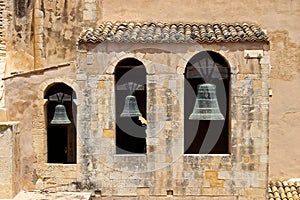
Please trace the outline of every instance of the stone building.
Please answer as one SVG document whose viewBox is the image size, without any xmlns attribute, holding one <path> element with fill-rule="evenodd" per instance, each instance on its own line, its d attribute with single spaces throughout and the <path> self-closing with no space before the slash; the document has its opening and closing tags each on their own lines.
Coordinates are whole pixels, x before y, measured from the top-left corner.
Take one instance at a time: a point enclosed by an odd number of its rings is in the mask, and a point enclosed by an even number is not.
<svg viewBox="0 0 300 200">
<path fill-rule="evenodd" d="M 94 194 L 109 199 L 139 198 L 146 199 L 182 198 L 213 199 L 263 199 L 267 197 L 268 180 L 294 178 L 299 176 L 297 158 L 289 164 L 282 162 L 277 144 L 281 142 L 281 151 L 289 150 L 298 156 L 296 135 L 299 125 L 290 119 L 297 118 L 299 105 L 292 100 L 298 96 L 299 64 L 298 24 L 300 3 L 296 1 L 285 2 L 278 0 L 273 2 L 263 1 L 248 5 L 247 1 L 222 2 L 188 1 L 178 9 L 178 1 L 161 2 L 88 0 L 84 1 L 21 0 L 7 1 L 0 1 L 2 30 L 1 41 L 2 96 L 1 100 L 0 165 L 3 179 L 0 183 L 0 198 L 11 198 L 21 191 L 88 192 L 80 195 Z M 208 90 L 222 119 L 192 119 L 200 94 Z M 52 121 L 59 103 L 64 105 L 68 119 L 67 125 L 57 125 Z M 134 108 L 138 115 L 123 117 L 130 99 L 138 106 Z M 279 103 L 283 98 L 288 105 L 284 107 Z M 293 95 L 288 95 L 288 91 L 295 91 Z M 240 9 L 249 11 L 241 14 Z M 201 86 L 210 88 L 202 91 Z M 22 199 L 22 192 L 16 198 Z M 287 146 L 286 138 L 290 140 Z"/>
</svg>

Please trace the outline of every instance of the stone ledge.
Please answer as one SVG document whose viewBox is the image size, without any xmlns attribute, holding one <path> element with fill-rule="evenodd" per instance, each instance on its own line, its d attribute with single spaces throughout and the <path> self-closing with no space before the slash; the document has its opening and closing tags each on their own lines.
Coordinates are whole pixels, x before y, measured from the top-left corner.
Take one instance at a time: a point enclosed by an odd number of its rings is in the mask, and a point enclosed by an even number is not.
<svg viewBox="0 0 300 200">
<path fill-rule="evenodd" d="M 47 192 L 35 191 L 29 192 L 25 191 L 21 191 L 13 200 L 51 200 L 55 199 L 60 200 L 87 200 L 91 199 L 91 197 L 92 193 L 88 192 L 52 192 L 54 193 Z"/>
<path fill-rule="evenodd" d="M 3 78 L 2 80 L 10 79 L 15 77 L 22 76 L 30 76 L 34 74 L 43 73 L 46 71 L 50 70 L 54 70 L 62 67 L 67 67 L 72 66 L 73 62 L 65 62 L 67 63 L 62 63 L 57 65 L 43 68 L 32 70 L 24 72 L 23 71 L 15 72 L 9 76 Z"/>
</svg>

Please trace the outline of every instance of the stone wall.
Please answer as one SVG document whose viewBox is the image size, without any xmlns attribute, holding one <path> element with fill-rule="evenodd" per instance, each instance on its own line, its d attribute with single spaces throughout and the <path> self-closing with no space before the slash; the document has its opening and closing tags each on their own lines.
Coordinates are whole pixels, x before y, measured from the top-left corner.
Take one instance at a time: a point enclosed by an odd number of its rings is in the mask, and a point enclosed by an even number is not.
<svg viewBox="0 0 300 200">
<path fill-rule="evenodd" d="M 46 101 L 44 98 L 46 88 L 55 83 L 59 82 L 63 82 L 73 88 L 75 77 L 75 68 L 72 62 L 45 69 L 32 71 L 25 73 L 5 78 L 5 86 L 7 89 L 6 95 L 7 109 L 11 111 L 8 114 L 8 118 L 12 121 L 20 121 L 19 129 L 22 133 L 19 138 L 19 143 L 15 145 L 20 151 L 20 158 L 17 160 L 20 167 L 18 183 L 22 189 L 26 190 L 39 189 L 43 189 L 49 187 L 54 190 L 57 188 L 63 188 L 73 182 L 76 182 L 76 165 L 47 164 L 47 139 L 45 123 L 45 107 Z"/>
<path fill-rule="evenodd" d="M 145 196 L 160 198 L 167 197 L 167 190 L 173 190 L 173 198 L 184 198 L 181 196 L 203 196 L 203 198 L 213 198 L 219 196 L 228 199 L 265 199 L 268 176 L 268 122 L 269 98 L 268 93 L 269 81 L 269 55 L 266 49 L 262 59 L 254 58 L 248 60 L 244 58 L 244 49 L 252 50 L 265 49 L 262 43 L 252 44 L 248 43 L 203 45 L 179 44 L 116 44 L 107 42 L 97 45 L 79 46 L 78 59 L 77 84 L 83 94 L 78 111 L 78 124 L 79 158 L 78 162 L 80 174 L 78 178 L 83 188 L 99 188 L 104 196 L 124 197 Z M 220 53 L 230 62 L 231 72 L 231 81 L 230 114 L 231 124 L 230 133 L 231 143 L 230 150 L 231 154 L 215 155 L 183 155 L 183 148 L 183 91 L 184 69 L 189 59 L 195 54 L 207 50 L 212 50 Z M 115 114 L 114 69 L 118 62 L 126 58 L 135 58 L 139 60 L 145 65 L 147 72 L 147 117 L 148 121 L 147 130 L 147 154 L 120 155 L 116 154 L 115 138 L 116 133 L 115 124 Z M 166 89 L 171 91 L 171 102 L 167 103 Z M 165 119 L 169 105 L 173 110 L 169 114 L 170 120 Z"/>
<path fill-rule="evenodd" d="M 291 33 L 287 31 L 278 31 L 270 33 L 271 45 L 271 67 L 272 65 L 271 74 L 271 88 L 273 92 L 273 95 L 270 101 L 270 171 L 271 179 L 279 179 L 284 180 L 292 178 L 299 178 L 300 174 L 298 170 L 300 161 L 297 141 L 300 128 L 298 121 L 300 114 L 299 94 L 300 88 L 300 51 L 299 40 L 294 37 L 291 37 Z M 285 146 L 280 148 L 281 145 Z"/>
<path fill-rule="evenodd" d="M 0 86 L 1 86 L 0 91 L 0 121 L 7 121 L 6 114 L 4 107 L 5 107 L 4 97 L 4 93 L 3 82 L 2 77 L 3 79 L 5 75 L 6 57 L 6 34 L 7 20 L 5 17 L 7 13 L 6 8 L 6 2 L 3 0 L 1 1 L 0 2 L 0 79 L 1 77 Z"/>
<path fill-rule="evenodd" d="M 18 183 L 18 179 L 20 178 L 19 173 L 19 167 L 20 167 L 18 162 L 20 153 L 18 148 L 19 144 L 19 134 L 18 123 L 1 123 L 0 126 L 0 175 L 1 179 L 0 186 L 0 198 L 12 198 L 17 194 L 21 187 Z"/>
<path fill-rule="evenodd" d="M 154 198 L 168 198 L 167 191 L 173 191 L 173 198 L 181 198 L 185 196 L 209 198 L 239 199 L 256 198 L 261 199 L 265 197 L 268 177 L 268 115 L 269 103 L 268 99 L 269 57 L 268 48 L 262 43 L 247 43 L 205 44 L 201 45 L 193 44 L 137 44 L 133 45 L 106 43 L 98 45 L 80 46 L 77 53 L 77 62 L 60 65 L 15 75 L 5 79 L 5 87 L 7 88 L 6 103 L 9 119 L 15 121 L 21 121 L 19 126 L 22 133 L 19 140 L 20 154 L 20 177 L 17 183 L 24 189 L 28 190 L 37 189 L 51 191 L 101 190 L 103 196 L 125 198 L 136 196 Z M 230 111 L 231 124 L 230 133 L 231 137 L 230 154 L 216 155 L 183 155 L 183 148 L 183 72 L 188 61 L 193 55 L 206 50 L 212 50 L 222 55 L 227 59 L 231 69 L 231 98 Z M 128 57 L 138 59 L 145 65 L 147 72 L 147 91 L 148 95 L 147 104 L 148 121 L 147 136 L 147 154 L 131 155 L 116 155 L 115 136 L 115 110 L 114 77 L 113 73 L 116 65 L 121 60 Z M 62 82 L 70 86 L 76 92 L 77 118 L 77 164 L 53 164 L 47 163 L 47 139 L 45 123 L 45 106 L 44 93 L 49 86 L 57 82 Z M 244 49 L 251 50 L 264 50 L 263 59 L 253 58 L 249 60 L 244 57 Z M 171 91 L 171 100 L 166 95 L 166 90 Z M 167 110 L 170 120 L 164 119 Z M 171 105 L 172 110 L 168 109 Z"/>
<path fill-rule="evenodd" d="M 299 177 L 299 152 L 292 150 L 297 147 L 296 138 L 300 129 L 293 121 L 299 114 L 300 104 L 293 98 L 299 90 L 299 54 L 300 28 L 298 24 L 300 3 L 296 0 L 255 1 L 250 4 L 247 0 L 229 1 L 206 1 L 202 0 L 181 2 L 172 0 L 166 1 L 137 1 L 132 0 L 126 1 L 110 0 L 42 1 L 25 1 L 15 0 L 13 1 L 4 1 L 8 13 L 4 12 L 8 33 L 6 39 L 8 47 L 6 70 L 7 75 L 15 71 L 25 71 L 45 66 L 49 66 L 75 60 L 75 44 L 78 36 L 83 27 L 95 27 L 101 21 L 135 21 L 194 22 L 201 23 L 246 21 L 259 24 L 268 31 L 271 41 L 271 86 L 274 94 L 271 100 L 270 127 L 271 133 L 270 137 L 271 141 L 270 152 L 271 178 L 280 178 Z M 284 140 L 289 148 L 283 151 L 280 147 Z M 281 95 L 290 90 L 295 95 Z M 283 156 L 281 152 L 293 152 Z M 285 104 L 290 106 L 281 106 Z"/>
<path fill-rule="evenodd" d="M 7 13 L 5 16 L 7 20 L 7 28 L 9 33 L 6 37 L 8 54 L 7 55 L 6 76 L 12 72 L 21 71 L 26 71 L 55 65 L 75 60 L 76 44 L 77 38 L 83 27 L 87 27 L 94 26 L 102 17 L 102 8 L 100 0 L 89 0 L 85 1 L 79 0 L 74 1 L 62 0 L 38 0 L 34 1 L 28 0 L 15 0 L 11 1 L 5 0 Z"/>
<path fill-rule="evenodd" d="M 130 21 L 197 22 L 209 23 L 216 22 L 229 22 L 244 21 L 257 23 L 267 30 L 271 40 L 270 54 L 272 67 L 271 74 L 271 86 L 273 93 L 270 103 L 270 174 L 272 179 L 281 178 L 299 177 L 299 164 L 300 154 L 297 150 L 299 126 L 296 120 L 299 115 L 300 104 L 296 101 L 299 89 L 299 35 L 300 29 L 298 24 L 300 3 L 296 0 L 255 1 L 250 4 L 247 0 L 237 1 L 206 1 L 202 0 L 181 2 L 173 0 L 165 1 L 136 1 L 132 0 L 126 1 L 108 0 L 44 1 L 16 0 L 12 1 L 4 0 L 6 11 L 2 13 L 5 18 L 5 29 L 8 33 L 5 40 L 7 45 L 6 64 L 5 70 L 8 77 L 11 72 L 22 71 L 28 71 L 41 67 L 46 67 L 75 60 L 76 54 L 76 40 L 82 28 L 93 27 L 97 26 L 100 21 Z M 20 106 L 21 110 L 16 110 L 9 105 L 8 120 L 18 120 L 22 117 L 22 113 L 26 110 L 25 116 L 29 115 L 32 110 L 25 109 L 27 104 Z M 31 139 L 27 144 L 24 139 L 24 148 L 30 151 L 24 153 L 22 164 L 24 164 L 23 174 L 27 174 L 25 167 L 32 157 Z M 11 86 L 7 91 L 8 95 L 19 95 Z M 7 120 L 4 113 L 2 119 Z M 13 86 L 19 89 L 19 84 Z M 4 5 L 0 0 L 0 6 Z M 28 125 L 24 125 L 28 131 Z"/>
</svg>

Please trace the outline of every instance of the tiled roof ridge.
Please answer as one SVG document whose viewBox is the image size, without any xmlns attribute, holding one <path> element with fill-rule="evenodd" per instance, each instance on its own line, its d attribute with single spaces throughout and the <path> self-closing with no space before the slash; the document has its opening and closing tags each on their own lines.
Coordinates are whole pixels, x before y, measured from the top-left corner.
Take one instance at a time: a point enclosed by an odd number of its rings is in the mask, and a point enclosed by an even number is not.
<svg viewBox="0 0 300 200">
<path fill-rule="evenodd" d="M 181 22 L 177 23 L 155 22 L 112 22 L 109 21 L 101 23 L 97 28 L 89 28 L 82 31 L 78 39 L 78 43 L 100 43 L 106 41 L 106 40 L 116 42 L 131 42 L 136 43 L 140 42 L 145 43 L 161 43 L 165 42 L 170 43 L 177 43 L 196 42 L 201 43 L 224 42 L 242 42 L 247 41 L 251 42 L 260 41 L 268 41 L 268 38 L 266 34 L 257 24 L 244 22 L 228 23 L 183 23 Z"/>
<path fill-rule="evenodd" d="M 268 199 L 271 200 L 294 200 L 299 200 L 300 198 L 300 182 L 298 181 L 270 181 L 268 187 Z"/>
<path fill-rule="evenodd" d="M 208 24 L 212 25 L 225 24 L 227 25 L 232 24 L 232 25 L 236 24 L 240 25 L 244 24 L 253 25 L 259 26 L 259 24 L 249 21 L 231 22 L 227 22 L 223 21 L 219 22 L 216 21 L 208 23 L 209 22 L 195 22 L 197 21 L 191 22 L 193 21 L 188 22 L 180 21 L 166 22 L 160 21 L 156 22 L 152 21 L 102 21 L 100 25 L 103 24 L 111 23 L 112 24 L 127 24 L 131 23 L 140 24 L 151 24 L 170 25 L 174 24 L 175 25 L 196 25 L 208 25 Z M 100 26 L 96 27 L 97 28 Z"/>
</svg>

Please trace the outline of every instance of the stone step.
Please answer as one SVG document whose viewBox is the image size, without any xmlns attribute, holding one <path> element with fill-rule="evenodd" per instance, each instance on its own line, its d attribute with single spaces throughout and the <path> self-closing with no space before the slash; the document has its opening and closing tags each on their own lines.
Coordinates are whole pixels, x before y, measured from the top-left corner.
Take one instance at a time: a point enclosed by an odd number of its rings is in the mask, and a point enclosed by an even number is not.
<svg viewBox="0 0 300 200">
<path fill-rule="evenodd" d="M 47 192 L 35 191 L 29 192 L 25 191 L 21 191 L 13 200 L 54 200 L 52 199 L 61 200 L 90 200 L 91 198 L 92 193 L 88 192 Z"/>
</svg>

